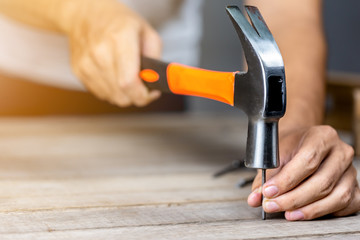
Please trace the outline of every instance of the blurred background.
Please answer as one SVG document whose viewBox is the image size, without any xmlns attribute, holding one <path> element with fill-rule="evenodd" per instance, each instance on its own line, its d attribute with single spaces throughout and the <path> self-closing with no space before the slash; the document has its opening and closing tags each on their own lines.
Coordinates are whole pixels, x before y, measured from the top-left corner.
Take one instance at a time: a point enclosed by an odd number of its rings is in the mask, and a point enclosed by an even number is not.
<svg viewBox="0 0 360 240">
<path fill-rule="evenodd" d="M 360 1 L 352 0 L 345 0 L 340 2 L 335 0 L 324 0 L 324 14 L 325 28 L 328 41 L 328 68 L 329 72 L 346 73 L 360 73 L 360 61 L 358 57 L 360 53 L 360 24 L 360 17 L 359 13 L 360 5 Z M 235 32 L 224 10 L 224 1 L 206 0 L 204 11 L 204 35 L 202 49 L 201 66 L 207 68 L 228 71 L 232 71 L 241 67 L 241 62 L 242 58 L 241 51 L 241 47 Z M 223 109 L 230 110 L 223 104 L 204 99 L 196 99 L 192 98 L 187 106 L 190 111 L 210 111 Z M 238 4 L 240 1 L 226 1 L 226 4 Z M 351 111 L 351 107 L 345 101 L 344 107 Z M 329 105 L 334 104 L 332 99 L 329 99 Z M 352 94 L 348 95 L 351 99 Z"/>
<path fill-rule="evenodd" d="M 185 98 L 176 96 L 166 96 L 161 100 L 145 109 L 130 108 L 126 109 L 121 109 L 97 100 L 89 94 L 63 90 L 11 78 L 5 74 L 1 74 L 0 79 L 1 86 L 0 91 L 0 116 L 17 116 L 65 114 L 90 114 L 124 112 L 163 111 L 179 111 L 202 112 L 217 111 L 237 114 L 239 111 L 220 103 L 211 100 L 189 97 Z M 340 3 L 335 0 L 326 0 L 324 10 L 325 24 L 329 45 L 329 54 L 328 65 L 330 82 L 329 91 L 343 89 L 340 101 L 338 97 L 339 93 L 330 93 L 328 99 L 328 111 L 331 115 L 331 109 L 340 104 L 342 109 L 343 113 L 333 115 L 340 115 L 348 122 L 352 120 L 351 113 L 353 109 L 352 91 L 354 83 L 350 87 L 348 83 L 358 76 L 353 74 L 360 71 L 359 50 L 358 44 L 360 40 L 360 30 L 355 27 L 360 21 L 360 16 L 357 11 L 360 7 L 360 2 L 355 0 L 345 0 Z M 241 48 L 239 41 L 224 9 L 225 5 L 242 3 L 239 1 L 228 1 L 206 0 L 204 8 L 204 35 L 201 47 L 201 61 L 200 66 L 211 69 L 229 71 L 240 70 L 242 58 Z M 338 81 L 344 78 L 345 72 L 345 87 Z M 343 126 L 344 129 L 350 126 Z"/>
</svg>

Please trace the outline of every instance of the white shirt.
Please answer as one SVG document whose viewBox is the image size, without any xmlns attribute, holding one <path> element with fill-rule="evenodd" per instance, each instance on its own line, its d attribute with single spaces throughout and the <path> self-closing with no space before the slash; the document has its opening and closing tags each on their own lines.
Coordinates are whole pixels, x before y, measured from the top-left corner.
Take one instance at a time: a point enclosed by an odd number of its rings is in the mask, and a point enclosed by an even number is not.
<svg viewBox="0 0 360 240">
<path fill-rule="evenodd" d="M 0 39 L 0 72 L 45 84 L 66 88 L 84 90 L 83 85 L 72 72 L 70 64 L 70 57 L 68 41 L 64 36 L 30 27 L 20 23 L 11 20 L 4 16 L 0 16 L 0 32 L 2 33 Z M 121 0 L 123 2 L 146 18 L 159 32 L 163 40 L 164 48 L 163 60 L 167 61 L 171 61 L 194 65 L 198 64 L 199 50 L 198 46 L 201 38 L 201 12 L 202 0 Z"/>
</svg>

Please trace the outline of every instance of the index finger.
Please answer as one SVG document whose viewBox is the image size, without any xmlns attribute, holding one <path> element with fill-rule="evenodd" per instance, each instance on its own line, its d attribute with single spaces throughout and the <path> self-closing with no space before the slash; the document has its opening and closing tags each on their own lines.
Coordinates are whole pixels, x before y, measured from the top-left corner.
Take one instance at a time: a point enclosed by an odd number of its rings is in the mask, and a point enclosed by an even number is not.
<svg viewBox="0 0 360 240">
<path fill-rule="evenodd" d="M 336 131 L 333 128 L 326 126 L 312 128 L 306 133 L 302 139 L 297 153 L 290 162 L 285 165 L 278 174 L 267 181 L 263 187 L 263 193 L 266 198 L 272 198 L 287 192 L 289 191 L 298 185 L 305 179 L 314 173 L 319 167 L 324 158 L 327 156 L 338 138 Z"/>
</svg>

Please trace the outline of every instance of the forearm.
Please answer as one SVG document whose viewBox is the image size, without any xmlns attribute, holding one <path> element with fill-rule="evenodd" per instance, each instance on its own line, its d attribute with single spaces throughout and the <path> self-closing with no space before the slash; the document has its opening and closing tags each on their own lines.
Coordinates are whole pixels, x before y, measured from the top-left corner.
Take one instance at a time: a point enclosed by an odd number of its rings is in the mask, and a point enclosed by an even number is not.
<svg viewBox="0 0 360 240">
<path fill-rule="evenodd" d="M 248 3 L 258 6 L 264 17 L 278 44 L 284 59 L 287 81 L 287 112 L 285 116 L 281 121 L 281 129 L 284 129 L 296 127 L 317 125 L 322 123 L 324 114 L 325 88 L 326 45 L 322 27 L 322 5 L 320 0 L 289 1 L 283 0 L 273 0 L 269 1 L 248 1 Z"/>
<path fill-rule="evenodd" d="M 87 13 L 92 12 L 96 9 L 103 7 L 108 9 L 108 11 L 114 10 L 120 4 L 114 0 L 102 0 L 100 5 L 97 1 L 87 0 L 11 0 L 0 0 L 0 13 L 8 16 L 11 18 L 26 24 L 42 29 L 58 32 L 66 33 L 70 31 L 73 25 L 77 24 L 82 21 L 87 17 Z"/>
<path fill-rule="evenodd" d="M 26 0 L 2 0 L 0 3 L 0 12 L 14 19 L 24 23 L 30 25 L 40 28 L 55 31 L 59 31 L 58 18 L 61 13 L 63 7 L 67 0 L 34 0 L 30 1 Z"/>
</svg>

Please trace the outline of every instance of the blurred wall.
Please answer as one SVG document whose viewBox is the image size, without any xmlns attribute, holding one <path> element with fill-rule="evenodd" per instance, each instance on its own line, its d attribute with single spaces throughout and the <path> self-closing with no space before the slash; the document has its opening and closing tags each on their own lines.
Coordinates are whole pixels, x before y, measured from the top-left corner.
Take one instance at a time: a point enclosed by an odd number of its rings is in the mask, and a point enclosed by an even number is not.
<svg viewBox="0 0 360 240">
<path fill-rule="evenodd" d="M 333 71 L 360 72 L 360 60 L 358 56 L 360 56 L 360 16 L 359 12 L 360 8 L 360 1 L 354 0 L 345 0 L 341 1 L 335 0 L 324 0 L 324 10 L 325 28 L 328 41 L 329 50 L 328 61 L 328 70 Z M 201 66 L 204 67 L 218 70 L 231 71 L 239 69 L 242 57 L 241 52 L 241 47 L 238 39 L 230 21 L 224 10 L 224 6 L 232 4 L 238 5 L 242 4 L 242 1 L 229 1 L 205 0 L 204 14 L 204 37 L 202 45 L 202 49 Z M 190 111 L 219 111 L 232 112 L 234 110 L 224 104 L 204 99 L 188 98 L 187 106 Z"/>
<path fill-rule="evenodd" d="M 229 71 L 240 70 L 243 56 L 241 46 L 237 35 L 229 18 L 226 13 L 225 8 L 226 5 L 238 5 L 242 4 L 242 1 L 236 0 L 227 1 L 209 0 L 205 0 L 204 9 L 204 18 L 203 40 L 201 46 L 201 59 L 200 66 L 209 69 L 224 71 Z M 187 110 L 196 112 L 219 111 L 229 113 L 236 113 L 240 111 L 224 104 L 211 100 L 192 97 L 187 97 Z"/>
<path fill-rule="evenodd" d="M 328 62 L 328 69 L 332 71 L 340 71 L 360 73 L 360 58 L 359 60 L 360 52 L 360 1 L 356 0 L 344 0 L 340 1 L 336 0 L 324 0 L 324 7 L 325 29 L 327 34 L 329 51 Z"/>
</svg>

